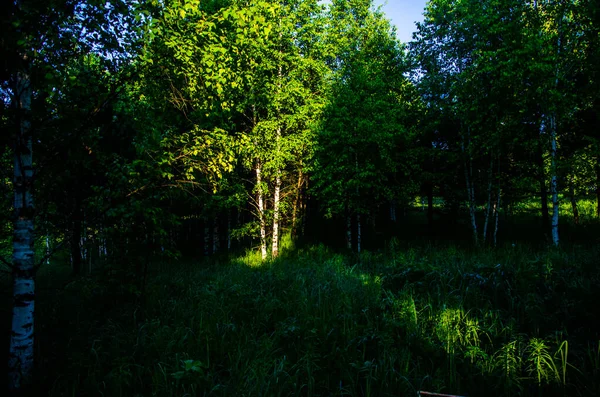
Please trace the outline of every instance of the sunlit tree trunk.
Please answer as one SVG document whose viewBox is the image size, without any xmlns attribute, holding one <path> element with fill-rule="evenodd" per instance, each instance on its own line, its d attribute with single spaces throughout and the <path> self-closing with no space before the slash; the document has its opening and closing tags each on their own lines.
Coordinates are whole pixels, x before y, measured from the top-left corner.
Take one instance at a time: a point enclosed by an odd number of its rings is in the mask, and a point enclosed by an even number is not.
<svg viewBox="0 0 600 397">
<path fill-rule="evenodd" d="M 24 394 L 31 384 L 34 361 L 34 298 L 35 294 L 34 235 L 33 171 L 32 150 L 31 107 L 32 91 L 30 77 L 27 72 L 17 73 L 14 94 L 14 104 L 19 116 L 19 128 L 17 132 L 14 150 L 14 169 L 13 184 L 14 194 L 13 249 L 13 302 L 8 371 L 9 379 L 9 389 L 14 395 Z M 23 61 L 28 62 L 25 56 Z"/>
<path fill-rule="evenodd" d="M 279 252 L 279 248 L 278 244 L 279 240 L 280 206 L 281 173 L 282 171 L 278 168 L 276 172 L 273 201 L 273 207 L 272 242 L 271 252 L 272 258 L 276 258 Z M 283 63 L 282 49 L 280 45 L 279 49 L 277 90 L 277 94 L 280 95 L 281 93 L 283 78 L 282 61 Z M 276 156 L 280 158 L 281 154 L 280 142 L 282 132 L 280 124 L 276 130 Z M 282 30 L 281 28 L 282 18 L 279 18 L 279 40 L 282 41 Z M 279 106 L 277 106 L 277 113 L 278 117 L 281 117 Z"/>
<path fill-rule="evenodd" d="M 279 240 L 279 234 L 280 212 L 280 200 L 281 178 L 278 172 L 276 178 L 274 190 L 273 215 L 273 224 L 272 247 L 272 257 L 275 258 L 278 256 L 279 250 L 278 242 Z"/>
<path fill-rule="evenodd" d="M 262 189 L 262 167 L 259 161 L 255 169 L 256 174 L 257 192 L 258 213 L 260 229 L 260 240 L 261 256 L 264 261 L 267 257 L 266 228 L 264 200 Z"/>
</svg>

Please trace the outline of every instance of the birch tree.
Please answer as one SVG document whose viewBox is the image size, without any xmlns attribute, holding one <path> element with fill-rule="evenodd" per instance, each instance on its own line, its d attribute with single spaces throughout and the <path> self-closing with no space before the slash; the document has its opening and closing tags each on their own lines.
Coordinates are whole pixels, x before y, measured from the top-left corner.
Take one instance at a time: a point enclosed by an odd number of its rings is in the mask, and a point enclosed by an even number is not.
<svg viewBox="0 0 600 397">
<path fill-rule="evenodd" d="M 401 74 L 406 70 L 401 47 L 395 38 L 389 23 L 382 14 L 372 8 L 372 2 L 367 0 L 350 2 L 334 1 L 330 9 L 329 41 L 334 55 L 329 62 L 332 69 L 332 84 L 329 103 L 325 111 L 321 129 L 317 139 L 317 150 L 314 177 L 314 190 L 324 204 L 328 215 L 343 215 L 346 219 L 346 242 L 349 249 L 352 242 L 352 217 L 356 222 L 356 248 L 360 253 L 364 217 L 369 215 L 379 203 L 388 201 L 392 198 L 391 181 L 399 168 L 396 151 L 407 134 L 407 128 L 400 121 L 405 96 L 409 83 Z"/>
</svg>

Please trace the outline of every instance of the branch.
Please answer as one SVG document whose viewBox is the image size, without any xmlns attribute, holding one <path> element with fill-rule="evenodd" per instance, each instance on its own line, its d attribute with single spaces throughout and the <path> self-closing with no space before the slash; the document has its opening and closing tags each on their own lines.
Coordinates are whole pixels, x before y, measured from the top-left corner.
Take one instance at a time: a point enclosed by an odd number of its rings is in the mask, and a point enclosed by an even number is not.
<svg viewBox="0 0 600 397">
<path fill-rule="evenodd" d="M 67 240 L 65 239 L 59 243 L 52 248 L 38 263 L 34 268 L 36 272 L 43 264 L 44 263 L 49 259 L 64 245 Z"/>
<path fill-rule="evenodd" d="M 423 391 L 420 391 L 418 392 L 419 396 L 426 396 L 445 397 L 464 397 L 462 396 L 455 395 L 443 394 L 435 393 Z"/>
</svg>

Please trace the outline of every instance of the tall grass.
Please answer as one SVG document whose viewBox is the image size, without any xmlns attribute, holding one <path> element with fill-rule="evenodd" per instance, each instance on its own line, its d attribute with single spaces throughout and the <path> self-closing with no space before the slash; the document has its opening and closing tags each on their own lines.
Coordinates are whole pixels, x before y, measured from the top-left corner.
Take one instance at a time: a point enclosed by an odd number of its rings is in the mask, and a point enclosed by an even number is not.
<svg viewBox="0 0 600 397">
<path fill-rule="evenodd" d="M 127 269 L 115 264 L 93 278 L 82 278 L 39 299 L 38 344 L 41 393 L 50 395 L 161 396 L 410 396 L 421 390 L 466 395 L 600 396 L 600 347 L 597 330 L 593 328 L 600 276 L 596 262 L 598 249 L 583 251 L 532 250 L 523 246 L 467 251 L 453 247 L 403 247 L 396 241 L 387 251 L 363 253 L 360 257 L 340 255 L 321 246 L 283 254 L 281 258 L 263 264 L 253 251 L 224 263 L 159 263 L 152 265 L 145 295 L 125 284 Z"/>
</svg>

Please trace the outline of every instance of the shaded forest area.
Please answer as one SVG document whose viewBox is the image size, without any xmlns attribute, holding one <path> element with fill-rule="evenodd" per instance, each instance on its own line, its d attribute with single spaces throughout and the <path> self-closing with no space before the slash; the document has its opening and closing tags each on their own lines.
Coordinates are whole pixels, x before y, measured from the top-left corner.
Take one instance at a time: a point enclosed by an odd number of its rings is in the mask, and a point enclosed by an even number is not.
<svg viewBox="0 0 600 397">
<path fill-rule="evenodd" d="M 391 24 L 370 0 L 10 0 L 0 4 L 0 106 L 2 181 L 0 185 L 1 335 L 8 348 L 1 364 L 0 388 L 15 396 L 414 396 L 424 392 L 469 396 L 600 396 L 600 333 L 597 325 L 600 275 L 600 7 L 595 0 L 429 0 L 411 43 L 400 43 Z"/>
</svg>

